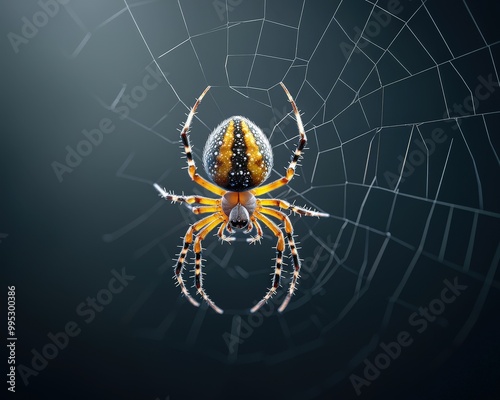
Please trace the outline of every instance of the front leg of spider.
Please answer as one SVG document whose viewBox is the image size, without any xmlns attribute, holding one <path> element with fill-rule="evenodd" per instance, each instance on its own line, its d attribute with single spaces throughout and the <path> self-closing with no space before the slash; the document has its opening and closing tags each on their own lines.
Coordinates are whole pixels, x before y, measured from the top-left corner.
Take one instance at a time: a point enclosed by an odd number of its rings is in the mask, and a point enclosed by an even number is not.
<svg viewBox="0 0 500 400">
<path fill-rule="evenodd" d="M 184 237 L 183 244 L 175 266 L 175 277 L 182 292 L 193 305 L 200 306 L 186 288 L 182 275 L 187 254 L 192 245 L 195 256 L 195 285 L 196 291 L 210 307 L 221 315 L 224 311 L 210 299 L 203 286 L 202 258 L 202 242 L 210 232 L 218 228 L 217 235 L 221 241 L 232 242 L 235 230 L 249 234 L 254 228 L 257 232 L 255 237 L 246 240 L 250 243 L 260 242 L 263 232 L 260 221 L 277 237 L 276 249 L 277 253 L 272 282 L 272 286 L 263 298 L 250 311 L 255 312 L 275 294 L 280 285 L 285 238 L 293 260 L 294 269 L 287 295 L 279 308 L 280 313 L 286 308 L 296 288 L 300 270 L 300 260 L 293 237 L 293 227 L 289 217 L 280 211 L 269 207 L 288 209 L 303 216 L 328 217 L 328 214 L 309 210 L 293 205 L 282 199 L 257 199 L 260 195 L 270 192 L 289 183 L 294 176 L 297 163 L 307 142 L 306 136 L 299 112 L 292 97 L 282 82 L 281 84 L 293 109 L 299 132 L 299 141 L 284 176 L 268 184 L 261 186 L 270 175 L 273 164 L 272 148 L 267 138 L 259 127 L 245 117 L 233 116 L 220 123 L 209 136 L 203 152 L 203 162 L 205 170 L 212 182 L 199 175 L 193 157 L 188 134 L 192 120 L 201 101 L 211 87 L 207 87 L 191 109 L 180 135 L 188 165 L 188 174 L 193 181 L 219 197 L 215 198 L 196 196 L 181 196 L 169 193 L 156 184 L 154 186 L 165 200 L 187 204 L 195 214 L 210 214 L 189 227 Z M 277 218 L 284 225 L 284 233 L 269 217 Z M 225 235 L 226 230 L 230 236 Z"/>
</svg>

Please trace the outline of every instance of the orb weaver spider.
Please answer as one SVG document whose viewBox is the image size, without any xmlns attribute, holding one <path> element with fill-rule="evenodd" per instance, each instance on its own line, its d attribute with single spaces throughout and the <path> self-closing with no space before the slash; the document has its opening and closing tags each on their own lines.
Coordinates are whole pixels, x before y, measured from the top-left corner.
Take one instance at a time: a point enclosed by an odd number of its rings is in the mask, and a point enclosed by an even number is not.
<svg viewBox="0 0 500 400">
<path fill-rule="evenodd" d="M 220 315 L 224 312 L 208 296 L 203 288 L 202 267 L 202 242 L 209 233 L 219 227 L 217 235 L 223 241 L 229 242 L 235 239 L 232 235 L 234 229 L 249 233 L 255 228 L 256 236 L 246 240 L 250 243 L 260 242 L 263 235 L 262 222 L 277 238 L 276 255 L 272 286 L 261 300 L 249 312 L 255 312 L 275 294 L 280 284 L 285 243 L 285 236 L 278 225 L 268 217 L 275 218 L 283 223 L 287 241 L 294 267 L 293 275 L 287 295 L 277 311 L 284 312 L 296 288 L 301 265 L 296 245 L 293 236 L 293 226 L 288 216 L 280 210 L 285 209 L 302 216 L 326 217 L 330 215 L 296 206 L 284 200 L 276 198 L 259 199 L 258 197 L 288 184 L 295 174 L 296 165 L 305 147 L 307 140 L 300 114 L 294 100 L 284 84 L 279 82 L 292 106 L 299 132 L 299 141 L 284 176 L 263 186 L 259 186 L 270 176 L 273 163 L 272 148 L 269 141 L 260 128 L 243 116 L 233 116 L 225 120 L 215 128 L 209 136 L 203 152 L 203 162 L 206 171 L 213 183 L 199 175 L 193 157 L 188 134 L 192 120 L 200 103 L 210 88 L 205 89 L 192 108 L 180 134 L 188 165 L 188 172 L 191 179 L 204 188 L 221 197 L 212 198 L 193 195 L 187 196 L 170 193 L 155 183 L 154 185 L 161 197 L 172 202 L 186 203 L 195 214 L 211 214 L 190 225 L 184 237 L 182 249 L 178 255 L 174 277 L 187 299 L 195 306 L 200 306 L 187 290 L 182 275 L 187 254 L 190 246 L 194 240 L 195 266 L 195 286 L 198 294 Z M 279 211 L 269 207 L 279 207 Z M 231 235 L 226 237 L 225 230 Z"/>
</svg>

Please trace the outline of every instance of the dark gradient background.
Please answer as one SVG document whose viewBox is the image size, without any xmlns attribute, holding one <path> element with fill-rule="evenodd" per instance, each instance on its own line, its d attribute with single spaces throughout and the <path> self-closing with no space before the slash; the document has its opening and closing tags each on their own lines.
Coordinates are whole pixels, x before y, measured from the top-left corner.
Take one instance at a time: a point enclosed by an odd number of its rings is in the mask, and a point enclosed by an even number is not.
<svg viewBox="0 0 500 400">
<path fill-rule="evenodd" d="M 25 384 L 18 370 L 16 393 L 7 397 L 25 399 L 403 399 L 494 399 L 499 393 L 500 369 L 499 276 L 500 238 L 499 156 L 500 100 L 499 80 L 500 54 L 499 6 L 497 1 L 400 1 L 317 1 L 205 1 L 71 0 L 44 20 L 41 5 L 33 1 L 3 1 L 0 10 L 2 99 L 0 253 L 2 277 L 2 338 L 6 338 L 6 285 L 16 285 L 16 367 L 32 368 L 33 352 L 42 352 L 50 337 L 73 320 L 82 331 Z M 259 124 L 270 138 L 275 154 L 274 179 L 283 172 L 297 139 L 297 128 L 279 81 L 284 81 L 298 102 L 310 141 L 296 179 L 273 195 L 330 213 L 330 219 L 292 217 L 304 267 L 298 292 L 283 315 L 276 315 L 276 299 L 264 308 L 265 315 L 250 317 L 247 310 L 263 295 L 269 284 L 275 240 L 268 232 L 260 245 L 249 247 L 240 235 L 233 245 L 221 245 L 210 234 L 204 251 L 207 292 L 227 312 L 220 317 L 204 305 L 197 310 L 181 297 L 172 280 L 171 265 L 188 225 L 197 219 L 187 208 L 160 200 L 151 183 L 156 182 L 177 193 L 207 194 L 189 180 L 179 146 L 177 131 L 191 105 L 208 84 L 213 87 L 201 105 L 191 131 L 196 161 L 201 168 L 201 152 L 210 130 L 229 115 L 242 114 Z M 414 339 L 358 397 L 349 377 L 353 374 L 362 377 L 365 364 L 381 353 L 380 343 L 389 343 L 406 330 Z M 456 281 L 467 288 L 420 334 L 409 322 L 410 315 L 439 297 L 446 281 Z M 57 178 L 53 162 L 65 163 L 68 145 L 74 150 L 85 137 L 82 131 L 96 129 L 108 118 L 114 128 L 70 171 Z M 135 277 L 92 318 L 81 305 L 109 286 L 115 269 Z M 36 18 L 41 27 L 22 43 L 12 46 L 13 34 L 22 35 L 23 24 Z M 126 107 L 127 95 L 146 97 Z M 404 174 L 399 182 L 401 162 L 406 159 Z M 6 355 L 1 361 L 4 374 L 8 368 Z"/>
</svg>

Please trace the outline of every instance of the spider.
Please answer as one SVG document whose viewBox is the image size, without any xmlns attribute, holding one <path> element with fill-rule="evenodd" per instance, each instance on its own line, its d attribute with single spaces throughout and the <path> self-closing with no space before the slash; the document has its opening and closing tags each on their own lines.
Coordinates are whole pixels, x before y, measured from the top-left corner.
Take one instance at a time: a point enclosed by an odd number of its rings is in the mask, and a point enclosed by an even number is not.
<svg viewBox="0 0 500 400">
<path fill-rule="evenodd" d="M 182 275 L 186 257 L 190 246 L 194 241 L 195 265 L 194 276 L 196 291 L 219 315 L 224 312 L 207 295 L 203 286 L 202 267 L 202 242 L 210 232 L 219 227 L 217 235 L 223 241 L 229 242 L 235 239 L 231 234 L 235 231 L 243 231 L 248 234 L 255 228 L 256 236 L 248 239 L 249 244 L 259 242 L 263 235 L 262 222 L 277 238 L 275 265 L 271 287 L 262 299 L 249 312 L 255 312 L 275 294 L 280 284 L 285 243 L 285 236 L 291 253 L 294 269 L 288 292 L 278 311 L 282 313 L 287 306 L 296 288 L 301 265 L 293 233 L 293 227 L 289 217 L 280 210 L 285 209 L 302 216 L 328 217 L 330 215 L 296 206 L 284 200 L 276 198 L 259 199 L 258 197 L 288 184 L 295 174 L 296 165 L 305 147 L 307 140 L 300 114 L 294 100 L 282 81 L 281 86 L 285 92 L 292 107 L 299 133 L 299 141 L 284 176 L 266 185 L 260 186 L 270 175 L 273 163 L 272 148 L 269 141 L 260 128 L 243 116 L 233 116 L 225 120 L 216 127 L 208 137 L 203 153 L 203 162 L 206 172 L 213 182 L 207 180 L 198 174 L 192 151 L 188 134 L 192 120 L 200 103 L 210 88 L 209 85 L 194 104 L 181 131 L 180 135 L 188 165 L 189 177 L 196 183 L 220 197 L 212 198 L 193 195 L 187 196 L 170 193 L 155 183 L 154 185 L 161 197 L 174 203 L 184 203 L 189 206 L 194 214 L 211 214 L 189 226 L 184 236 L 182 249 L 178 255 L 174 276 L 183 294 L 195 307 L 200 305 L 187 290 Z M 280 228 L 270 217 L 277 219 L 284 224 L 285 235 Z M 226 230 L 230 236 L 224 235 Z"/>
</svg>

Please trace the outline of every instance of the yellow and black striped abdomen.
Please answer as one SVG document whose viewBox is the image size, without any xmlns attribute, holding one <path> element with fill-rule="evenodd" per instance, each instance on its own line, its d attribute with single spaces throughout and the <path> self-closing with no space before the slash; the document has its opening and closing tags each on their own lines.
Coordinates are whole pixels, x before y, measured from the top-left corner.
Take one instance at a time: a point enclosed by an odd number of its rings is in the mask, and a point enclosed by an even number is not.
<svg viewBox="0 0 500 400">
<path fill-rule="evenodd" d="M 260 185 L 269 177 L 273 163 L 272 149 L 269 141 L 260 128 L 246 118 L 239 116 L 233 116 L 220 124 L 210 135 L 205 146 L 203 154 L 203 161 L 206 172 L 215 184 L 227 190 L 238 192 L 247 191 Z"/>
</svg>

